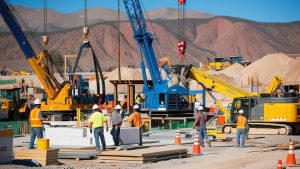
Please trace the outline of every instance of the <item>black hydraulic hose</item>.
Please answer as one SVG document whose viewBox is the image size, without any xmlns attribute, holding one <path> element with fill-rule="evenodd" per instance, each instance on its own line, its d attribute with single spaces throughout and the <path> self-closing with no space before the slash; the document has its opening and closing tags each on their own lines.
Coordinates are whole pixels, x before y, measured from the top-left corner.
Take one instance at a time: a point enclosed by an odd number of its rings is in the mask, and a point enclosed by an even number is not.
<svg viewBox="0 0 300 169">
<path fill-rule="evenodd" d="M 98 60 L 96 56 L 92 47 L 91 48 L 93 54 L 94 62 L 95 67 L 97 67 L 97 72 L 95 68 L 96 75 L 97 85 L 97 93 L 100 97 L 100 92 L 99 77 L 98 72 L 99 72 L 101 80 L 102 89 L 102 93 L 100 102 L 101 104 L 105 103 L 105 97 L 106 93 L 105 88 L 105 82 L 101 68 Z M 98 89 L 98 85 L 99 87 L 99 92 Z"/>
</svg>

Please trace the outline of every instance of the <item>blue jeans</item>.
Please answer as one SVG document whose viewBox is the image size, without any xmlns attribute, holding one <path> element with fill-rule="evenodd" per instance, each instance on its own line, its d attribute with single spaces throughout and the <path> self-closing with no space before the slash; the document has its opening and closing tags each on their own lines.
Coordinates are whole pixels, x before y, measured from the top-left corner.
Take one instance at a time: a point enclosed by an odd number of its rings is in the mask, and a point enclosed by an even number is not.
<svg viewBox="0 0 300 169">
<path fill-rule="evenodd" d="M 29 149 L 33 149 L 36 136 L 38 138 L 43 138 L 43 131 L 42 127 L 33 127 L 31 133 L 32 131 L 31 138 L 29 146 Z"/>
<path fill-rule="evenodd" d="M 114 125 L 112 129 L 111 133 L 113 137 L 114 144 L 115 146 L 119 146 L 120 144 L 120 127 L 118 127 Z"/>
<path fill-rule="evenodd" d="M 199 141 L 202 146 L 204 146 L 204 138 L 207 142 L 208 140 L 207 129 L 202 126 L 199 126 L 198 129 L 198 133 Z"/>
<path fill-rule="evenodd" d="M 245 129 L 237 129 L 237 146 L 240 146 L 242 149 L 245 145 Z"/>
<path fill-rule="evenodd" d="M 98 150 L 100 150 L 100 145 L 99 138 L 100 136 L 101 142 L 103 149 L 106 149 L 106 144 L 104 136 L 104 131 L 103 127 L 99 127 L 94 129 L 94 133 L 96 148 Z"/>
</svg>

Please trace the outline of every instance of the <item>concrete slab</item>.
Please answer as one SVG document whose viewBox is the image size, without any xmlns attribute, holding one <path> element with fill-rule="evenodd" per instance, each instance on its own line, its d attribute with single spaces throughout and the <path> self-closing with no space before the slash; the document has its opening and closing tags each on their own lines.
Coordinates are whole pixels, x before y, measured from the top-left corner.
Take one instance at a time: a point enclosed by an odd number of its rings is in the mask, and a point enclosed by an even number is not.
<svg viewBox="0 0 300 169">
<path fill-rule="evenodd" d="M 3 163 L 8 163 L 12 161 L 12 154 L 13 138 L 11 137 L 1 137 L 0 140 L 0 164 Z"/>
<path fill-rule="evenodd" d="M 56 128 L 47 127 L 44 134 L 46 138 L 50 140 L 50 147 L 53 146 L 83 146 L 81 147 L 90 146 L 95 146 L 95 141 L 93 132 L 91 135 L 88 128 L 81 128 L 59 127 L 54 127 Z M 120 137 L 124 145 L 125 144 L 138 144 L 139 142 L 139 132 L 138 128 L 122 128 L 120 133 Z M 111 146 L 114 145 L 113 139 L 111 135 L 109 130 L 108 132 L 104 131 L 104 134 L 107 146 Z M 101 145 L 101 140 L 100 143 Z"/>
</svg>

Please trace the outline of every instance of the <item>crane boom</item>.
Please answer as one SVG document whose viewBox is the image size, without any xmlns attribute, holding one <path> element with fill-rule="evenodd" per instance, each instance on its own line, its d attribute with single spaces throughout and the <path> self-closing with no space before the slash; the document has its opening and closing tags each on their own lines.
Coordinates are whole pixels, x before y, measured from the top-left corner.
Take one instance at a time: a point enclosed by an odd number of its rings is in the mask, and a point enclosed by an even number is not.
<svg viewBox="0 0 300 169">
<path fill-rule="evenodd" d="M 40 55 L 38 56 L 37 57 L 33 49 L 27 39 L 25 35 L 17 21 L 13 13 L 10 9 L 8 5 L 5 1 L 6 0 L 0 0 L 0 12 L 6 24 L 12 33 L 23 52 L 28 62 L 31 66 L 34 71 L 42 84 L 48 96 L 48 98 L 53 99 L 57 96 L 58 92 L 56 92 L 62 88 L 62 87 L 57 81 L 57 80 L 52 77 L 48 69 L 44 60 L 47 54 L 47 51 L 42 51 Z"/>
<path fill-rule="evenodd" d="M 146 21 L 140 4 L 139 0 L 124 0 L 124 3 L 127 14 L 133 31 L 134 37 L 139 47 L 142 50 L 143 54 L 148 66 L 151 78 L 153 82 L 153 84 L 158 84 L 162 83 L 163 80 L 158 66 L 156 57 L 155 56 L 154 51 L 152 47 L 152 43 L 154 39 L 152 34 L 148 32 Z M 146 70 L 141 70 L 144 71 Z"/>
</svg>

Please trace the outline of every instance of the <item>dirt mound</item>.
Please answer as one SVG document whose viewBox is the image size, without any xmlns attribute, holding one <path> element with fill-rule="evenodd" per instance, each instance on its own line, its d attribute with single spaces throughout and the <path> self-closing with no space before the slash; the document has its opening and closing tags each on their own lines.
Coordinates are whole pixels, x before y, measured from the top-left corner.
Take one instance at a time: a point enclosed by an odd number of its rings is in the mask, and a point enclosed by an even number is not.
<svg viewBox="0 0 300 169">
<path fill-rule="evenodd" d="M 237 75 L 238 73 L 239 75 L 239 72 L 243 70 L 245 67 L 238 63 L 236 63 L 232 65 L 223 70 L 219 71 L 218 74 L 223 74 L 229 77 L 233 77 Z"/>
<path fill-rule="evenodd" d="M 292 62 L 290 66 L 289 65 L 289 70 L 285 77 L 283 77 L 284 83 L 285 84 L 300 84 L 300 66 L 299 68 L 300 62 L 300 57 L 297 58 L 293 61 Z"/>
<path fill-rule="evenodd" d="M 279 53 L 274 53 L 276 54 L 271 54 L 267 55 L 260 59 L 256 61 L 242 70 L 241 70 L 240 74 L 238 73 L 234 78 L 234 82 L 240 86 L 248 86 L 250 85 L 251 77 L 261 86 L 265 86 L 269 84 L 271 80 L 275 75 L 279 75 L 281 78 L 285 78 L 289 72 L 289 70 L 291 70 L 293 75 L 294 71 L 298 71 L 299 72 L 299 68 L 295 68 L 298 69 L 298 70 L 292 70 L 291 67 L 295 61 L 296 60 L 292 58 L 285 54 Z M 289 82 L 296 81 L 298 77 L 295 77 L 296 79 L 293 78 L 289 79 Z"/>
</svg>

